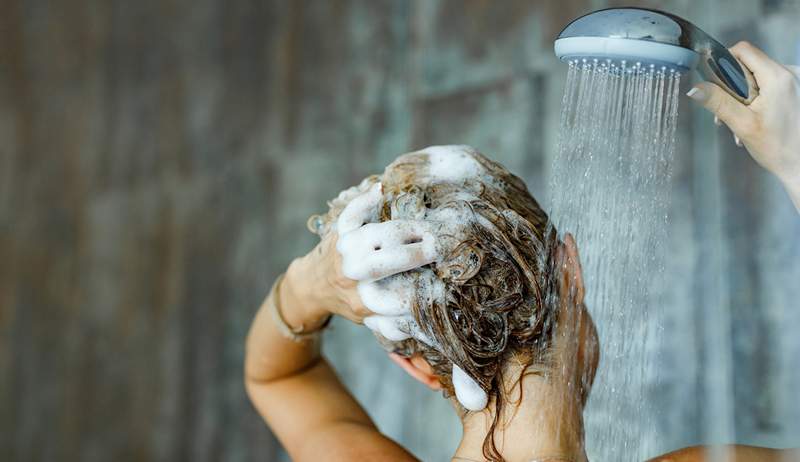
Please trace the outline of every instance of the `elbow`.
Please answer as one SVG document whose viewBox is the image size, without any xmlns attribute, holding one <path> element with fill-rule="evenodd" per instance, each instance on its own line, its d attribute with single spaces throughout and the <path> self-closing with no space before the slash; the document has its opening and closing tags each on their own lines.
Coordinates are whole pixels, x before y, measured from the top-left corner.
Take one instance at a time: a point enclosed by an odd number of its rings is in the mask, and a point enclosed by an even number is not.
<svg viewBox="0 0 800 462">
<path fill-rule="evenodd" d="M 318 356 L 291 367 L 273 367 L 263 358 L 254 357 L 250 354 L 246 354 L 244 365 L 244 381 L 246 388 L 257 387 L 262 387 L 306 374 L 311 371 L 322 362 L 322 357 Z"/>
</svg>

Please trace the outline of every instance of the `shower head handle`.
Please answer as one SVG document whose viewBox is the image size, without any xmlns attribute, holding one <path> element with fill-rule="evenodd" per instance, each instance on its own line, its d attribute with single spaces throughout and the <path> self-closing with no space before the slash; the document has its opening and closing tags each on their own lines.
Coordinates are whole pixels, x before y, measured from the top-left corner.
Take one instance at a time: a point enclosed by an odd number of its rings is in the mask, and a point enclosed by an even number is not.
<svg viewBox="0 0 800 462">
<path fill-rule="evenodd" d="M 705 35 L 705 40 L 696 42 L 694 50 L 700 55 L 697 66 L 698 72 L 707 80 L 716 84 L 725 90 L 736 99 L 744 104 L 748 105 L 758 96 L 759 88 L 750 70 L 733 56 L 727 48 L 698 28 L 698 32 Z"/>
<path fill-rule="evenodd" d="M 649 60 L 679 68 L 696 68 L 704 78 L 720 86 L 735 98 L 747 105 L 758 95 L 758 89 L 750 71 L 744 66 L 721 44 L 708 34 L 687 20 L 667 12 L 646 8 L 622 7 L 605 9 L 592 12 L 574 20 L 563 29 L 556 40 L 556 53 L 563 59 L 588 57 L 624 59 L 628 53 L 632 53 L 631 58 Z"/>
</svg>

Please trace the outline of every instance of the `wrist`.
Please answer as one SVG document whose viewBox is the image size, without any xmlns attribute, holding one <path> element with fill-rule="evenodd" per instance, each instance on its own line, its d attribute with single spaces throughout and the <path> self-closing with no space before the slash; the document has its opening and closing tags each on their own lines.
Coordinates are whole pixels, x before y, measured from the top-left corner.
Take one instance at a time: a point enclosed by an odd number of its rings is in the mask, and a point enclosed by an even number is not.
<svg viewBox="0 0 800 462">
<path fill-rule="evenodd" d="M 309 280 L 310 275 L 306 270 L 303 259 L 295 259 L 289 266 L 279 287 L 280 296 L 284 319 L 292 327 L 304 326 L 306 330 L 311 331 L 322 325 L 330 314 L 324 309 L 323 305 L 317 302 L 314 296 L 314 291 Z"/>
</svg>

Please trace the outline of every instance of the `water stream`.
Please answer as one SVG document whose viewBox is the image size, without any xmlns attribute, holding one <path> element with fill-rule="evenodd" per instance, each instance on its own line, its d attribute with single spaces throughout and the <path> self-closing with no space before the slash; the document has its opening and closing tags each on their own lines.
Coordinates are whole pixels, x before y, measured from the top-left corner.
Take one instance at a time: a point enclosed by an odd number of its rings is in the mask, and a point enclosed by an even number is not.
<svg viewBox="0 0 800 462">
<path fill-rule="evenodd" d="M 586 303 L 598 328 L 601 344 L 601 361 L 586 415 L 587 450 L 590 460 L 641 461 L 652 454 L 656 418 L 647 403 L 646 386 L 655 382 L 657 373 L 648 354 L 658 335 L 659 326 L 651 312 L 659 309 L 648 288 L 652 282 L 663 276 L 672 160 L 674 153 L 680 79 L 679 72 L 659 67 L 583 60 L 570 63 L 562 106 L 558 149 L 552 171 L 550 209 L 559 231 L 574 233 L 580 251 L 586 288 Z"/>
</svg>

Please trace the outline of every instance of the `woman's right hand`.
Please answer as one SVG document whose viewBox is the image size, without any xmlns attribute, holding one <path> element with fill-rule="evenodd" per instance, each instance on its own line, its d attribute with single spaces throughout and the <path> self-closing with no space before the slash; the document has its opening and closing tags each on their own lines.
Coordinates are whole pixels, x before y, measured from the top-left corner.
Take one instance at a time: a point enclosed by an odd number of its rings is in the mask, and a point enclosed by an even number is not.
<svg viewBox="0 0 800 462">
<path fill-rule="evenodd" d="M 705 82 L 698 84 L 687 94 L 714 114 L 730 128 L 758 163 L 781 179 L 787 187 L 800 185 L 800 68 L 793 66 L 785 66 L 769 58 L 764 52 L 747 42 L 739 42 L 729 50 L 752 72 L 759 88 L 759 95 L 748 105 L 742 104 L 713 83 Z"/>
</svg>

